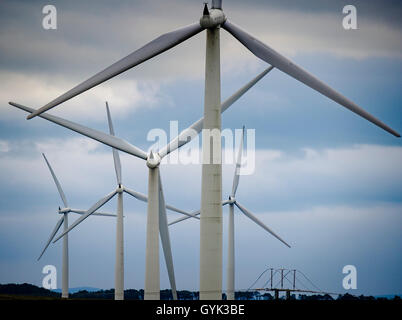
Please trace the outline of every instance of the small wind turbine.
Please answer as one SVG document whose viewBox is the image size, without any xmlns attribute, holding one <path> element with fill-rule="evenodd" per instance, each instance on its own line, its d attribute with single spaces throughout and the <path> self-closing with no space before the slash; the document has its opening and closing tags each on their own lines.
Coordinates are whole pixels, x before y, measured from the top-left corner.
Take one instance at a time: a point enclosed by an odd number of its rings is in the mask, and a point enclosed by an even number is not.
<svg viewBox="0 0 402 320">
<path fill-rule="evenodd" d="M 30 119 L 140 64 L 170 49 L 194 36 L 206 29 L 206 49 L 204 107 L 204 129 L 221 130 L 221 119 L 219 109 L 221 104 L 220 49 L 220 28 L 224 29 L 232 35 L 257 57 L 362 117 L 395 136 L 400 138 L 400 134 L 367 112 L 359 106 L 290 60 L 237 26 L 228 20 L 222 9 L 222 0 L 212 0 L 212 6 L 210 10 L 205 2 L 202 16 L 198 22 L 162 35 L 137 50 L 81 83 L 37 110 L 31 109 L 31 114 L 26 118 Z M 204 162 L 202 168 L 200 242 L 200 300 L 209 299 L 220 300 L 222 291 L 222 208 L 220 204 L 222 193 L 222 163 L 210 164 Z M 159 162 L 159 158 L 151 153 L 152 157 L 147 158 L 145 154 L 136 150 L 136 154 L 149 162 L 151 172 Z M 159 181 L 156 174 L 151 176 L 153 184 L 150 179 L 153 192 L 157 190 L 154 186 Z M 216 147 L 211 149 L 221 151 L 220 141 L 215 141 Z M 202 148 L 210 147 L 204 138 Z M 212 158 L 218 158 L 219 154 L 213 151 Z M 152 292 L 157 287 L 156 282 L 152 287 Z M 151 295 L 150 297 L 156 298 L 160 295 Z M 152 275 L 158 270 L 152 270 Z M 150 262 L 156 262 L 152 258 Z"/>
<path fill-rule="evenodd" d="M 148 202 L 148 196 L 132 190 L 122 185 L 122 173 L 120 157 L 118 151 L 112 147 L 117 184 L 117 188 L 112 192 L 99 201 L 86 212 L 83 216 L 78 219 L 66 230 L 62 234 L 56 238 L 54 242 L 58 241 L 59 239 L 67 237 L 67 233 L 78 225 L 95 211 L 107 203 L 117 194 L 117 203 L 116 239 L 115 285 L 115 300 L 124 300 L 124 237 L 123 214 L 123 192 L 124 192 L 141 201 Z M 159 217 L 163 222 L 159 225 L 159 229 L 162 245 L 164 252 L 169 278 L 172 290 L 173 299 L 177 300 L 177 293 L 169 235 L 167 231 L 167 223 L 164 227 L 163 220 L 166 215 L 165 208 L 192 217 L 186 212 L 169 205 L 165 205 L 162 190 L 159 193 L 160 200 Z M 108 104 L 106 101 L 106 107 L 110 136 L 114 137 L 115 133 Z"/>
<path fill-rule="evenodd" d="M 148 197 L 130 191 L 124 187 L 124 191 L 136 197 L 140 200 L 144 201 L 148 198 L 147 223 L 146 264 L 146 269 L 144 299 L 160 299 L 159 249 L 158 234 L 158 229 L 164 237 L 168 238 L 168 231 L 167 218 L 164 212 L 164 202 L 162 188 L 159 175 L 159 164 L 165 156 L 187 143 L 200 133 L 203 128 L 204 122 L 204 118 L 200 119 L 181 132 L 177 137 L 173 139 L 157 153 L 152 151 L 148 154 L 139 148 L 111 134 L 107 134 L 75 123 L 56 116 L 46 113 L 39 115 L 40 117 L 93 139 L 144 160 L 149 169 Z M 220 113 L 226 110 L 260 80 L 274 68 L 270 66 L 242 87 L 220 105 Z M 82 221 L 93 212 L 107 202 L 118 192 L 116 190 L 102 199 L 90 208 L 85 215 L 78 220 L 66 231 L 59 237 L 56 241 Z M 11 101 L 10 105 L 30 113 L 34 112 L 34 109 Z M 196 215 L 185 212 L 170 206 L 165 207 L 169 209 L 197 219 Z M 173 274 L 173 262 L 170 262 L 168 268 Z"/>
<path fill-rule="evenodd" d="M 235 196 L 239 183 L 241 163 L 244 138 L 244 126 L 239 149 L 233 181 L 232 190 L 228 200 L 222 202 L 222 206 L 229 204 L 228 233 L 227 275 L 227 300 L 235 300 L 235 268 L 234 223 L 234 206 L 236 205 L 243 214 L 290 248 L 290 245 L 288 244 L 261 221 L 247 209 L 236 200 Z M 168 224 L 172 225 L 181 221 L 188 219 L 188 217 L 182 217 Z M 199 210 L 192 214 L 197 215 L 200 215 L 200 210 Z"/>
<path fill-rule="evenodd" d="M 53 170 L 44 153 L 42 153 L 46 163 L 50 171 L 63 203 L 65 207 L 58 209 L 58 213 L 62 215 L 56 224 L 45 246 L 37 260 L 39 261 L 62 225 L 62 223 L 64 227 L 64 231 L 68 230 L 68 215 L 70 212 L 74 213 L 83 214 L 86 212 L 83 210 L 73 209 L 69 207 L 66 197 L 60 184 Z M 69 278 L 69 269 L 68 246 L 68 238 L 67 236 L 63 238 L 62 261 L 62 298 L 68 298 Z M 94 213 L 94 215 L 101 216 L 111 216 L 115 217 L 116 215 L 112 214 L 102 213 Z"/>
</svg>

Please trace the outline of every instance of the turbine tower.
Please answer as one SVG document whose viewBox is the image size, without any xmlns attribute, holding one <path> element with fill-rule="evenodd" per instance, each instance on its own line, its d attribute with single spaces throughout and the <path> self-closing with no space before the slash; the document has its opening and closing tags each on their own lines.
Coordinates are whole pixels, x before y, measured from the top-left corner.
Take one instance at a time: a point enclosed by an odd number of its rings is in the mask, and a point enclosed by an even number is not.
<svg viewBox="0 0 402 320">
<path fill-rule="evenodd" d="M 228 231 L 228 241 L 227 264 L 227 287 L 226 291 L 227 295 L 227 300 L 235 300 L 235 257 L 234 222 L 234 206 L 236 205 L 243 214 L 276 238 L 290 248 L 290 245 L 288 244 L 254 215 L 237 201 L 235 197 L 239 182 L 241 162 L 244 139 L 244 126 L 243 128 L 243 132 L 240 144 L 233 181 L 232 190 L 228 200 L 221 202 L 222 207 L 229 204 Z M 168 224 L 169 226 L 188 219 L 188 217 L 182 217 Z M 199 215 L 201 211 L 195 211 L 193 215 Z"/>
<path fill-rule="evenodd" d="M 27 118 L 31 119 L 85 91 L 106 81 L 172 48 L 206 29 L 205 97 L 204 104 L 204 129 L 208 129 L 212 132 L 220 132 L 221 124 L 219 108 L 220 104 L 220 28 L 224 29 L 239 41 L 257 57 L 369 121 L 397 137 L 401 137 L 398 133 L 357 105 L 299 66 L 270 47 L 249 34 L 228 20 L 222 9 L 222 1 L 213 0 L 211 9 L 205 4 L 203 14 L 199 21 L 190 25 L 162 35 L 53 100 L 37 110 L 31 109 L 30 114 Z M 220 139 L 213 140 L 212 149 L 212 154 L 208 154 L 204 148 L 211 147 L 203 138 L 203 156 L 208 158 L 210 163 L 204 163 L 202 169 L 201 213 L 200 236 L 200 299 L 221 299 L 222 285 L 222 211 L 220 204 L 221 198 L 221 161 Z M 148 221 L 147 248 L 147 264 L 146 288 L 148 298 L 158 298 L 158 293 L 154 292 L 157 286 L 159 277 L 155 278 L 150 275 L 158 272 L 156 238 L 153 232 L 157 229 L 158 219 L 156 212 L 158 198 L 156 195 L 159 183 L 159 173 L 158 168 L 160 161 L 158 154 L 152 153 L 148 155 L 138 148 L 133 149 L 124 142 L 122 148 L 147 161 L 149 169 L 149 191 L 150 201 L 148 207 Z M 150 257 L 148 253 L 154 249 L 155 253 Z M 109 143 L 113 142 L 108 138 Z"/>
<path fill-rule="evenodd" d="M 41 114 L 40 117 L 54 123 L 98 141 L 111 147 L 143 159 L 145 152 L 127 142 L 111 134 L 107 134 L 49 114 Z M 156 155 L 161 161 L 164 157 L 189 142 L 200 133 L 203 127 L 204 118 L 201 118 L 184 130 L 176 137 L 172 140 L 156 154 L 151 152 L 148 157 L 154 159 Z M 222 103 L 220 107 L 220 113 L 226 110 L 260 80 L 274 68 L 270 66 L 259 74 Z M 111 199 L 115 195 L 116 190 L 103 198 L 86 211 L 85 215 L 73 223 L 70 228 L 55 240 L 55 242 L 68 232 Z M 147 201 L 148 197 L 137 192 L 128 189 L 124 186 L 124 191 L 142 201 Z M 166 204 L 166 208 L 194 218 L 199 219 L 196 214 L 190 214 Z M 163 225 L 158 222 L 160 232 L 167 238 L 167 218 L 165 227 L 165 218 L 162 218 Z M 32 113 L 34 109 L 12 102 L 9 104 L 26 112 Z M 155 246 L 150 248 L 148 245 L 146 256 L 159 257 L 153 250 L 156 250 Z M 145 293 L 160 291 L 150 288 L 149 282 L 146 282 Z M 153 268 L 153 279 L 159 279 L 159 268 Z M 148 201 L 148 215 L 156 210 L 155 205 L 151 207 Z M 159 210 L 159 215 L 164 217 L 163 210 L 163 204 Z M 147 228 L 147 240 L 148 238 L 148 233 L 155 233 L 155 227 L 152 231 Z M 144 298 L 149 299 L 156 297 L 146 294 Z M 148 259 L 146 263 L 146 268 L 148 268 L 148 264 L 153 262 Z M 148 194 L 156 191 L 148 190 Z M 173 263 L 171 263 L 171 270 L 173 270 Z M 160 203 L 165 203 L 163 199 Z M 160 196 L 162 199 L 162 191 Z"/>
<path fill-rule="evenodd" d="M 73 209 L 69 207 L 65 194 L 51 166 L 44 153 L 42 153 L 44 159 L 48 167 L 57 188 L 62 201 L 65 207 L 58 209 L 58 213 L 62 215 L 56 224 L 53 230 L 40 255 L 37 260 L 39 261 L 62 225 L 63 224 L 64 231 L 68 230 L 68 214 L 71 213 L 83 214 L 86 212 L 83 210 Z M 67 236 L 63 238 L 62 259 L 62 298 L 68 298 L 69 290 L 69 267 L 68 244 L 68 238 Z M 97 213 L 97 212 L 93 215 L 102 216 L 116 216 L 116 215 L 104 213 Z"/>
<path fill-rule="evenodd" d="M 117 188 L 94 205 L 80 218 L 75 221 L 71 226 L 55 239 L 55 242 L 62 238 L 66 238 L 69 231 L 70 231 L 92 214 L 96 210 L 104 205 L 117 195 L 117 211 L 116 234 L 115 281 L 115 300 L 124 300 L 124 236 L 123 213 L 123 192 L 124 192 L 141 201 L 148 202 L 148 197 L 145 195 L 127 188 L 122 183 L 122 173 L 120 157 L 118 151 L 113 147 L 113 157 L 117 183 Z M 170 282 L 172 291 L 173 299 L 177 300 L 177 293 L 170 242 L 169 235 L 166 231 L 163 223 L 160 223 L 159 229 L 167 267 Z M 165 205 L 162 189 L 156 193 L 160 200 L 160 205 L 156 209 L 159 216 L 162 221 L 166 215 L 166 208 L 192 218 L 192 216 L 184 211 L 176 208 L 170 205 Z M 114 137 L 114 129 L 108 104 L 106 101 L 106 107 L 110 137 Z M 158 236 L 158 229 L 152 231 Z M 159 240 L 157 243 L 159 249 Z"/>
</svg>

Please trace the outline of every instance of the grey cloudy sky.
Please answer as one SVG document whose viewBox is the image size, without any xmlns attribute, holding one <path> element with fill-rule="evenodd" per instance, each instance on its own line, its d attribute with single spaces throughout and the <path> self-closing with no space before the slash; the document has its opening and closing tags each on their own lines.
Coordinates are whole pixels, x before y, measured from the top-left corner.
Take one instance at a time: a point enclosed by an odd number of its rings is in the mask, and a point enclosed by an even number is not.
<svg viewBox="0 0 402 320">
<path fill-rule="evenodd" d="M 309 275 L 323 289 L 342 293 L 342 266 L 353 263 L 358 269 L 358 294 L 402 293 L 401 267 L 402 163 L 401 142 L 275 69 L 223 115 L 223 127 L 232 129 L 245 127 L 256 130 L 256 169 L 253 175 L 241 177 L 238 196 L 240 202 L 292 244 L 292 249 L 287 249 L 238 213 L 236 223 L 237 288 L 247 288 L 267 266 L 297 268 Z M 71 203 L 76 207 L 86 208 L 115 187 L 115 182 L 111 149 L 39 119 L 25 121 L 25 114 L 10 107 L 6 102 L 15 101 L 37 108 L 164 32 L 192 23 L 202 14 L 202 1 L 153 1 L 54 1 L 58 14 L 58 30 L 42 29 L 44 1 L 1 1 L 0 6 L 0 232 L 0 282 L 31 282 L 39 285 L 42 279 L 41 268 L 46 264 L 61 265 L 60 244 L 53 245 L 39 263 L 35 259 L 57 220 L 56 210 L 60 203 L 56 190 L 40 153 L 45 152 L 54 168 Z M 226 1 L 222 2 L 226 15 L 235 23 L 295 61 L 397 130 L 402 132 L 402 118 L 400 85 L 402 78 L 402 5 L 400 1 Z M 106 131 L 105 99 L 110 103 L 117 135 L 146 150 L 152 143 L 145 138 L 152 128 L 169 129 L 169 120 L 178 120 L 180 130 L 202 116 L 205 33 L 201 33 L 177 47 L 73 99 L 49 112 Z M 87 285 L 104 288 L 113 287 L 114 221 L 97 217 L 86 221 L 70 234 L 71 286 Z M 146 208 L 144 204 L 127 198 L 125 202 L 126 284 L 127 288 L 143 288 Z M 228 96 L 266 67 L 226 32 L 222 30 L 222 98 Z M 199 229 L 196 221 L 188 221 L 171 229 L 178 285 L 179 289 L 198 289 Z M 161 165 L 167 202 L 187 210 L 198 209 L 200 201 L 200 165 Z M 147 172 L 143 162 L 123 154 L 123 179 L 128 187 L 146 193 Z M 357 8 L 358 30 L 345 31 L 342 27 L 342 9 L 345 4 L 354 4 Z M 231 188 L 234 166 L 225 164 L 223 186 L 225 199 Z M 168 287 L 167 277 L 163 266 L 162 287 Z M 114 202 L 104 210 L 116 210 Z"/>
</svg>

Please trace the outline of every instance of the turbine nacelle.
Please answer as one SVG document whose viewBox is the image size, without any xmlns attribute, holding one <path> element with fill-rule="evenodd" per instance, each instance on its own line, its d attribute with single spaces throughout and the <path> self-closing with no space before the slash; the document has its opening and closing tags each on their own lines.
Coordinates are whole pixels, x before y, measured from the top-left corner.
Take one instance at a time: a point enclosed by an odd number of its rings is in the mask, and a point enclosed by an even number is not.
<svg viewBox="0 0 402 320">
<path fill-rule="evenodd" d="M 59 214 L 66 214 L 71 212 L 71 208 L 65 208 L 61 209 L 59 206 Z"/>
<path fill-rule="evenodd" d="M 235 204 L 236 200 L 233 196 L 229 196 L 229 200 L 228 204 L 232 205 Z"/>
<path fill-rule="evenodd" d="M 200 24 L 202 28 L 213 28 L 217 27 L 221 25 L 226 21 L 226 17 L 221 9 L 213 8 L 210 10 L 208 10 L 207 5 L 205 5 L 203 15 L 200 19 Z"/>
<path fill-rule="evenodd" d="M 155 152 L 151 151 L 148 156 L 146 162 L 147 166 L 151 169 L 153 169 L 159 166 L 160 162 L 161 162 L 161 158 L 158 153 L 153 153 Z"/>
</svg>

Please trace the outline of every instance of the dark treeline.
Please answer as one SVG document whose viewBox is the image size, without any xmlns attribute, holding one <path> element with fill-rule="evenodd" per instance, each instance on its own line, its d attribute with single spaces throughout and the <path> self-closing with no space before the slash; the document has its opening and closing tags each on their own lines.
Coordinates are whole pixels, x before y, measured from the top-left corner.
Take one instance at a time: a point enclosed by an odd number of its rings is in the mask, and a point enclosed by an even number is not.
<svg viewBox="0 0 402 320">
<path fill-rule="evenodd" d="M 26 283 L 22 284 L 8 284 L 0 285 L 0 297 L 9 295 L 14 296 L 35 297 L 56 298 L 60 298 L 62 294 Z M 371 296 L 355 296 L 347 293 L 334 298 L 334 297 L 327 294 L 323 294 L 307 295 L 299 294 L 297 300 L 321 300 L 325 301 L 334 300 L 366 300 L 370 301 L 379 300 L 388 300 L 385 298 L 378 298 Z M 114 289 L 110 289 L 108 290 L 101 290 L 94 292 L 89 292 L 85 290 L 74 293 L 70 293 L 69 298 L 74 299 L 114 299 Z M 247 291 L 245 292 L 236 292 L 235 295 L 236 300 L 274 300 L 274 297 L 269 293 L 261 293 L 257 291 Z M 144 290 L 127 289 L 124 293 L 125 300 L 143 300 L 144 296 Z M 199 300 L 199 293 L 190 291 L 182 290 L 184 291 L 178 291 L 178 296 L 179 300 Z M 172 300 L 172 295 L 171 290 L 161 290 L 161 300 Z M 296 300 L 296 296 L 293 293 L 290 297 L 291 300 Z M 400 300 L 400 296 L 395 296 L 393 300 Z M 223 299 L 226 299 L 226 295 L 223 293 Z M 284 300 L 284 297 L 279 298 Z"/>
</svg>

